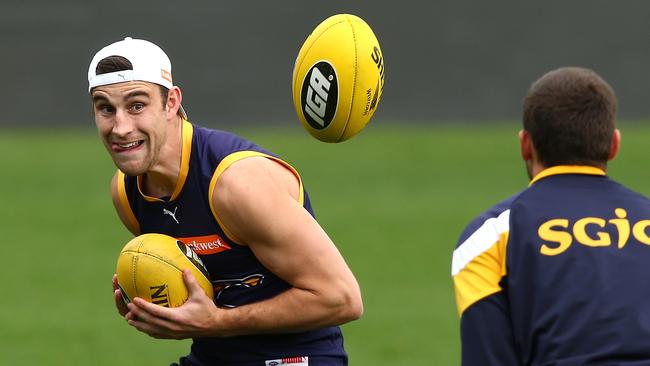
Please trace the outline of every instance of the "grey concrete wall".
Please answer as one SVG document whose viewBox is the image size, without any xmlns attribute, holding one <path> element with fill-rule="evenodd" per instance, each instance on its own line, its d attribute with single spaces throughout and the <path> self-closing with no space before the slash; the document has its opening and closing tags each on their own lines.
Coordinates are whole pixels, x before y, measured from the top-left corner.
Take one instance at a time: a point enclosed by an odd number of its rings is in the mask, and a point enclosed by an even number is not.
<svg viewBox="0 0 650 366">
<path fill-rule="evenodd" d="M 521 98 L 532 81 L 546 71 L 562 65 L 578 65 L 593 68 L 612 84 L 620 99 L 620 118 L 637 119 L 650 117 L 650 2 L 644 0 L 486 1 L 453 0 L 433 1 L 316 1 L 298 0 L 184 1 L 130 1 L 94 2 L 78 0 L 3 0 L 0 6 L 0 74 L 2 81 L 0 92 L 3 114 L 0 124 L 92 124 L 86 77 L 87 66 L 96 50 L 109 43 L 127 36 L 149 39 L 159 44 L 172 58 L 175 82 L 183 88 L 185 104 L 193 121 L 212 126 L 240 123 L 295 123 L 290 82 L 293 63 L 301 44 L 313 27 L 330 14 L 349 12 L 361 16 L 372 26 L 382 45 L 386 63 L 386 81 L 383 98 L 375 118 L 384 121 L 434 121 L 519 119 Z"/>
</svg>

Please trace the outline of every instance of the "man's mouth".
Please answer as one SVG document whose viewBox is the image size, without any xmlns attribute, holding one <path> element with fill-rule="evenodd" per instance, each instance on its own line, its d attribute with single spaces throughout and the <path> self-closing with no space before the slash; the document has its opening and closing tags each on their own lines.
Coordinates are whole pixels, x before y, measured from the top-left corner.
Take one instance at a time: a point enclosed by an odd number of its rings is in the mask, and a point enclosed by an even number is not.
<svg viewBox="0 0 650 366">
<path fill-rule="evenodd" d="M 112 145 L 114 151 L 118 151 L 118 152 L 131 150 L 136 148 L 140 146 L 144 143 L 144 140 L 139 140 L 135 141 L 122 143 L 118 143 L 114 142 Z"/>
</svg>

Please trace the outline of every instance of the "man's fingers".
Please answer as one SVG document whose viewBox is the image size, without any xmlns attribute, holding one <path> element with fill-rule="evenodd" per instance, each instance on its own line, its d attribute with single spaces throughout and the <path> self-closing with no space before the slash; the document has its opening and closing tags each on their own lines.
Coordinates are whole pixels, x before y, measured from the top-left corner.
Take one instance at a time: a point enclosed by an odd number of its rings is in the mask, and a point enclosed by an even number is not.
<svg viewBox="0 0 650 366">
<path fill-rule="evenodd" d="M 112 278 L 112 284 L 113 290 L 117 290 L 119 287 L 118 283 L 117 276 L 115 273 Z"/>
<path fill-rule="evenodd" d="M 119 314 L 123 316 L 128 312 L 128 308 L 127 308 L 123 298 L 121 290 L 118 283 L 117 276 L 115 273 L 112 278 L 112 288 L 113 288 L 115 304 Z"/>
<path fill-rule="evenodd" d="M 114 294 L 115 302 L 117 308 L 120 315 L 123 316 L 128 312 L 128 308 L 124 302 L 121 292 L 122 291 L 118 288 L 119 289 L 114 290 Z"/>
<path fill-rule="evenodd" d="M 189 296 L 191 297 L 192 295 L 204 293 L 201 287 L 196 279 L 189 269 L 185 269 L 183 272 L 183 276 L 186 286 L 187 287 L 189 292 Z"/>
<path fill-rule="evenodd" d="M 155 338 L 175 338 L 180 339 L 177 333 L 180 329 L 178 325 L 172 320 L 164 316 L 167 315 L 172 315 L 167 313 L 170 309 L 149 303 L 139 298 L 135 298 L 133 302 L 128 305 L 128 311 L 125 317 L 129 325 Z"/>
<path fill-rule="evenodd" d="M 137 315 L 144 313 L 152 315 L 157 318 L 166 319 L 172 319 L 174 314 L 173 309 L 165 307 L 148 302 L 140 298 L 136 297 L 132 303 L 128 304 L 128 309 L 133 312 Z"/>
</svg>

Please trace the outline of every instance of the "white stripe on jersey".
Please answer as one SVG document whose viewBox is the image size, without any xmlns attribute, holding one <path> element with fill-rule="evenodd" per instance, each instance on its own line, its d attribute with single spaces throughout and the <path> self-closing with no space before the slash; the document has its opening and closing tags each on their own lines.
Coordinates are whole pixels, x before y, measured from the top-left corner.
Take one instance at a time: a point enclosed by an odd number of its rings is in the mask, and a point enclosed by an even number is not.
<svg viewBox="0 0 650 366">
<path fill-rule="evenodd" d="M 495 218 L 489 218 L 472 234 L 460 245 L 453 251 L 452 268 L 452 277 L 457 274 L 475 258 L 480 255 L 494 245 L 499 239 L 500 235 L 509 231 L 509 218 L 510 210 L 508 209 Z"/>
</svg>

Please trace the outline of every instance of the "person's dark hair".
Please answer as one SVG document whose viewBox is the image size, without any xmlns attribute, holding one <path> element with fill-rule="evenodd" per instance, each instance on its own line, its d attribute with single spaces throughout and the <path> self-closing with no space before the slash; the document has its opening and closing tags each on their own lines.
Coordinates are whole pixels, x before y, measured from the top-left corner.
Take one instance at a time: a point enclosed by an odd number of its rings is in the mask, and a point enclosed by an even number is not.
<svg viewBox="0 0 650 366">
<path fill-rule="evenodd" d="M 96 68 L 96 73 L 97 75 L 110 73 L 120 71 L 133 70 L 132 63 L 127 59 L 121 56 L 109 56 L 99 61 Z M 161 85 L 158 85 L 160 89 L 160 94 L 162 98 L 163 109 L 166 105 L 169 89 Z"/>
<path fill-rule="evenodd" d="M 577 67 L 563 67 L 547 73 L 533 83 L 524 100 L 523 115 L 523 127 L 530 135 L 540 163 L 547 167 L 559 165 L 590 165 L 600 166 L 608 161 L 615 125 L 617 102 L 612 88 L 599 76 L 591 70 Z"/>
</svg>

